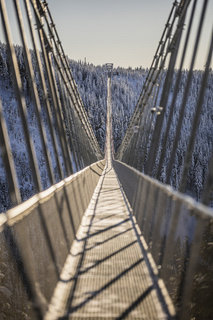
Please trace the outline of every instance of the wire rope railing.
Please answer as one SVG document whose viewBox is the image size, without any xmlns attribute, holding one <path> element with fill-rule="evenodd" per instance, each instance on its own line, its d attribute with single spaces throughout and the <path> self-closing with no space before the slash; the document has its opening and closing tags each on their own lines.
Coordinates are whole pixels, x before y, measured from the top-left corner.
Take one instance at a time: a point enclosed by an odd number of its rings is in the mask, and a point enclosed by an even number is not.
<svg viewBox="0 0 213 320">
<path fill-rule="evenodd" d="M 104 161 L 99 161 L 103 156 L 89 121 L 75 83 L 66 57 L 46 1 L 35 0 L 13 0 L 9 1 L 1 0 L 0 5 L 0 65 L 1 70 L 0 79 L 0 184 L 0 273 L 4 272 L 4 278 L 1 282 L 0 314 L 7 318 L 23 319 L 24 317 L 43 319 L 47 306 L 73 241 L 84 211 L 87 207 L 104 165 Z"/>
<path fill-rule="evenodd" d="M 168 19 L 172 31 L 166 26 L 162 36 L 164 40 L 169 33 L 168 45 L 164 47 L 161 41 L 157 49 L 158 55 L 155 55 L 139 100 L 126 133 L 116 155 L 114 166 L 138 222 L 147 250 L 152 256 L 157 266 L 156 273 L 157 277 L 163 280 L 175 306 L 177 319 L 210 319 L 212 312 L 211 298 L 212 294 L 212 221 L 213 213 L 212 208 L 213 202 L 212 175 L 213 171 L 212 106 L 213 79 L 212 66 L 213 39 L 212 26 L 212 3 L 208 1 L 187 0 L 174 3 Z M 176 23 L 172 23 L 176 15 Z"/>
<path fill-rule="evenodd" d="M 33 191 L 31 195 L 45 189 L 44 185 L 51 185 L 103 157 L 80 97 L 54 23 L 46 1 L 32 1 L 28 0 L 1 2 L 2 47 L 5 46 L 5 57 L 1 58 L 8 67 L 9 72 L 12 76 L 8 75 L 7 79 L 1 79 L 13 82 L 14 88 L 13 97 L 15 106 L 18 110 L 18 120 L 23 134 L 21 139 L 26 141 L 26 156 L 30 173 L 28 178 L 31 182 Z M 20 182 L 20 176 L 17 172 L 17 151 L 14 152 L 15 132 L 11 143 L 11 135 L 7 133 L 9 113 L 13 107 L 7 105 L 4 92 L 2 89 L 1 106 L 1 122 L 2 148 L 4 168 L 9 184 L 9 207 L 13 206 L 26 198 L 17 188 L 22 189 L 22 182 Z M 46 168 L 47 177 L 43 178 L 41 174 L 41 168 Z M 31 119 L 35 121 L 34 129 Z M 36 126 L 36 133 L 32 133 Z M 4 208 L 9 208 L 7 203 Z M 14 46 L 15 41 L 18 45 Z M 18 130 L 14 127 L 13 131 Z"/>
<path fill-rule="evenodd" d="M 208 106 L 210 109 L 212 82 L 212 34 L 209 27 L 211 23 L 208 9 L 210 5 L 209 1 L 203 1 L 202 5 L 196 1 L 186 1 L 174 2 L 173 7 L 154 58 L 134 113 L 126 133 L 116 155 L 118 159 L 165 183 L 170 184 L 180 191 L 190 193 L 190 176 L 196 161 L 202 162 L 197 150 L 204 143 L 209 152 L 202 151 L 204 160 L 202 182 L 203 186 L 208 175 L 208 165 L 212 152 L 212 139 L 202 140 L 203 132 L 205 128 L 204 117 L 208 117 Z M 197 61 L 205 68 L 199 71 L 194 68 Z M 204 54 L 200 52 L 204 42 L 209 45 Z M 198 199 L 202 199 L 201 194 L 202 190 L 198 190 L 194 196 Z M 185 130 L 189 130 L 184 138 L 183 135 Z M 167 40 L 167 48 L 164 52 L 165 44 Z M 209 21 L 208 30 L 205 24 Z M 188 65 L 190 69 L 185 69 Z"/>
<path fill-rule="evenodd" d="M 0 60 L 12 76 L 1 79 L 0 94 L 0 161 L 2 177 L 8 189 L 5 193 L 9 198 L 4 209 L 18 205 L 0 216 L 1 265 L 10 266 L 10 270 L 6 270 L 1 292 L 7 292 L 0 304 L 7 316 L 16 309 L 17 319 L 29 316 L 40 319 L 44 317 L 50 300 L 84 212 L 87 207 L 104 165 L 104 161 L 94 162 L 101 159 L 102 155 L 90 124 L 71 72 L 53 20 L 46 1 L 36 0 L 11 0 L 9 4 L 4 0 L 0 0 L 1 23 L 3 27 L 1 33 L 5 55 Z M 212 83 L 211 58 L 212 60 L 213 34 L 209 35 L 210 39 L 204 71 L 200 72 L 201 77 L 190 116 L 190 124 L 183 154 L 180 173 L 176 187 L 181 193 L 155 179 L 171 184 L 179 144 L 182 137 L 183 125 L 188 118 L 186 107 L 194 74 L 194 67 L 208 8 L 209 1 L 204 0 L 198 8 L 198 0 L 183 0 L 174 2 L 130 124 L 117 154 L 119 161 L 113 160 L 115 169 L 134 212 L 145 241 L 143 249 L 151 253 L 158 268 L 153 268 L 153 276 L 158 278 L 159 284 L 163 279 L 176 307 L 178 320 L 196 316 L 206 320 L 211 314 L 212 268 L 212 210 L 206 206 L 212 204 L 212 191 L 213 171 L 212 150 L 208 151 L 210 160 L 205 175 L 205 181 L 200 204 L 183 194 L 187 189 L 188 177 L 199 130 L 199 122 L 203 113 L 203 104 L 207 102 L 206 92 Z M 189 71 L 184 71 L 185 60 L 189 46 L 192 50 Z M 31 191 L 30 195 L 37 194 L 22 204 L 27 197 L 24 191 L 24 182 Z M 13 82 L 14 88 L 9 91 L 11 103 L 2 91 Z M 15 47 L 11 35 L 11 29 L 19 45 Z M 121 162 L 125 162 L 145 173 L 141 173 Z M 195 29 L 194 42 L 189 40 Z M 197 31 L 193 25 L 198 16 Z M 72 174 L 85 167 L 80 173 Z M 200 295 L 204 296 L 207 301 L 203 301 Z M 10 296 L 11 287 L 15 288 Z M 171 138 L 173 125 L 175 129 Z M 109 73 L 113 65 L 109 65 Z M 187 77 L 183 83 L 183 75 Z"/>
</svg>

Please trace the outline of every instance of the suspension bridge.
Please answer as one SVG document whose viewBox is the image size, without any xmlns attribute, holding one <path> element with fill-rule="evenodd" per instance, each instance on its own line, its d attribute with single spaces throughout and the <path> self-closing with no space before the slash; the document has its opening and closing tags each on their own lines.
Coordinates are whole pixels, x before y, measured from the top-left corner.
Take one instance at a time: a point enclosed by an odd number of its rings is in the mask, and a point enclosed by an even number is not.
<svg viewBox="0 0 213 320">
<path fill-rule="evenodd" d="M 113 74 L 113 64 L 107 64 L 107 117 L 105 151 L 101 151 L 93 131 L 73 77 L 50 11 L 45 0 L 12 0 L 27 78 L 23 78 L 17 54 L 12 38 L 13 29 L 10 25 L 10 13 L 5 0 L 0 0 L 1 23 L 7 50 L 7 57 L 28 160 L 34 193 L 29 199 L 24 201 L 20 188 L 20 178 L 10 135 L 6 121 L 4 100 L 0 96 L 0 150 L 8 187 L 9 209 L 0 215 L 0 319 L 172 319 L 211 319 L 213 311 L 211 303 L 213 290 L 212 269 L 212 230 L 213 212 L 210 206 L 212 202 L 213 161 L 211 154 L 201 198 L 199 202 L 186 194 L 187 180 L 206 93 L 212 73 L 211 64 L 213 44 L 213 33 L 209 34 L 208 44 L 199 91 L 194 100 L 194 114 L 191 118 L 187 147 L 184 154 L 180 179 L 176 188 L 170 186 L 174 163 L 192 80 L 195 62 L 209 1 L 205 0 L 199 8 L 197 0 L 183 0 L 174 2 L 136 107 L 122 142 L 118 150 L 114 152 L 112 122 L 111 85 Z M 166 151 L 180 85 L 190 34 L 194 32 L 194 18 L 198 20 L 186 82 L 178 111 L 179 117 L 169 156 Z M 38 148 L 29 123 L 29 108 L 26 104 L 30 95 L 39 143 Z M 46 178 L 51 186 L 45 188 L 39 162 L 41 158 L 45 166 Z M 163 181 L 162 171 L 165 160 L 167 164 Z"/>
</svg>

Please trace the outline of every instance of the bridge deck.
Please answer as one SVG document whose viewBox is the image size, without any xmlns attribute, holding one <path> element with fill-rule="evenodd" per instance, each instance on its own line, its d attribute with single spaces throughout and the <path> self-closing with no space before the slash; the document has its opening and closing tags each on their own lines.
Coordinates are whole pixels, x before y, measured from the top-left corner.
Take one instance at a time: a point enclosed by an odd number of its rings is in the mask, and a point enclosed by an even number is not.
<svg viewBox="0 0 213 320">
<path fill-rule="evenodd" d="M 111 166 L 105 168 L 97 186 L 89 206 L 83 218 L 82 223 L 78 231 L 76 240 L 71 249 L 70 255 L 67 260 L 59 282 L 56 288 L 49 311 L 44 319 L 56 319 L 60 317 L 75 319 L 121 319 L 125 318 L 138 319 L 168 319 L 163 307 L 165 305 L 159 297 L 157 288 L 147 264 L 147 258 L 142 253 L 143 251 L 139 242 L 135 224 L 114 170 Z"/>
</svg>

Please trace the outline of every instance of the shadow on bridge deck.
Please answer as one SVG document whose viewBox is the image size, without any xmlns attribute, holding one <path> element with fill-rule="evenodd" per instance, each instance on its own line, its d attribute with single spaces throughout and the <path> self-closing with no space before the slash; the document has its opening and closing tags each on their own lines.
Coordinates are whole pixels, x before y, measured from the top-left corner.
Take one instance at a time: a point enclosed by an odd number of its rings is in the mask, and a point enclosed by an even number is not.
<svg viewBox="0 0 213 320">
<path fill-rule="evenodd" d="M 171 302 L 167 294 L 163 294 L 158 282 L 155 277 L 155 265 L 150 262 L 144 246 L 140 240 L 140 233 L 124 193 L 113 168 L 106 166 L 83 218 L 74 243 L 69 254 L 52 298 L 48 313 L 44 319 L 65 319 L 69 318 L 76 319 L 97 319 L 101 318 L 112 319 L 122 319 L 126 318 L 139 319 L 171 319 L 174 312 Z"/>
</svg>

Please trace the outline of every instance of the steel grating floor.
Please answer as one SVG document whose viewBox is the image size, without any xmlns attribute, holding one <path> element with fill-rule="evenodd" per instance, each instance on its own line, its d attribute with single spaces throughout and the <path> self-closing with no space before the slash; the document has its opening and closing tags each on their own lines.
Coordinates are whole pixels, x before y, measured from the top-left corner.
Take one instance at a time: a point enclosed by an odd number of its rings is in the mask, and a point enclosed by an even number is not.
<svg viewBox="0 0 213 320">
<path fill-rule="evenodd" d="M 131 213 L 126 199 L 113 168 L 110 166 L 105 168 L 94 193 L 89 206 L 84 216 L 75 241 L 66 262 L 59 282 L 57 286 L 48 312 L 45 319 L 145 319 L 149 320 L 160 319 L 167 319 L 171 318 L 168 311 L 172 309 L 171 303 L 168 297 L 164 299 L 162 294 L 159 295 L 159 289 L 158 285 L 154 279 L 147 263 L 147 258 L 142 247 L 142 243 L 138 240 L 137 227 Z"/>
</svg>

